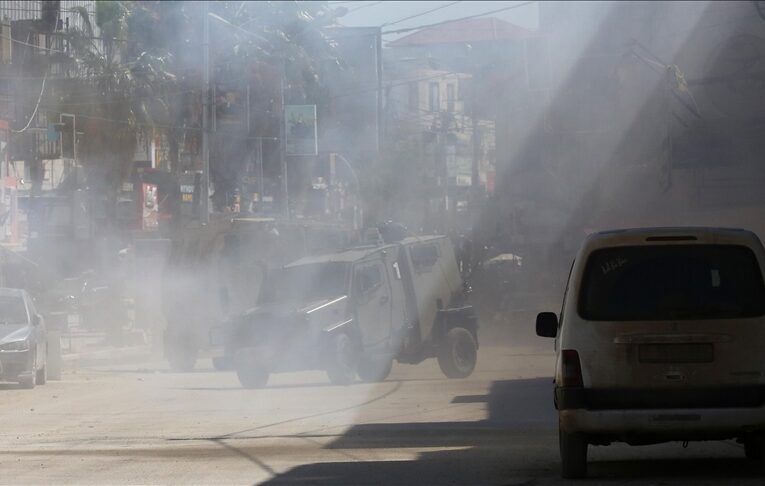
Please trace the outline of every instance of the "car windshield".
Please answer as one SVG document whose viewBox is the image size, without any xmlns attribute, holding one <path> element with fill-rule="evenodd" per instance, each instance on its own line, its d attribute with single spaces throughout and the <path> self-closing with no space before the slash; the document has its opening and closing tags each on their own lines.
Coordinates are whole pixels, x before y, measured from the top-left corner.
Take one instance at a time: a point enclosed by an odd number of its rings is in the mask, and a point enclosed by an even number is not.
<svg viewBox="0 0 765 486">
<path fill-rule="evenodd" d="M 19 296 L 12 296 L 2 295 L 0 298 L 0 324 L 26 324 L 28 320 L 26 308 L 23 299 Z"/>
<path fill-rule="evenodd" d="M 306 264 L 289 267 L 271 273 L 264 284 L 259 299 L 260 303 L 270 303 L 280 301 L 296 301 L 303 303 L 315 300 L 338 297 L 347 294 L 349 282 L 349 270 L 350 266 L 348 263 L 333 262 L 329 263 Z"/>
<path fill-rule="evenodd" d="M 676 320 L 756 317 L 765 314 L 765 288 L 759 265 L 752 251 L 742 246 L 704 245 L 654 245 L 646 246 L 611 248 L 594 251 L 589 257 L 583 279 L 578 312 L 585 319 L 596 321 Z"/>
</svg>

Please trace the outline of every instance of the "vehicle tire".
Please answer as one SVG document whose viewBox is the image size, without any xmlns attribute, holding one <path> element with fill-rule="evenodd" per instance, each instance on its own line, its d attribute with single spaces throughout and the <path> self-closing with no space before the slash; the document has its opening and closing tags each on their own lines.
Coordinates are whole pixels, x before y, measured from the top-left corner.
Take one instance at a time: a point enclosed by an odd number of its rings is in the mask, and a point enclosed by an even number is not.
<svg viewBox="0 0 765 486">
<path fill-rule="evenodd" d="M 267 369 L 261 366 L 248 366 L 244 364 L 241 364 L 236 367 L 237 376 L 241 385 L 245 388 L 252 389 L 263 388 L 267 384 L 270 374 Z"/>
<path fill-rule="evenodd" d="M 437 353 L 437 357 L 438 363 L 444 375 L 450 378 L 465 378 L 471 375 L 475 368 L 477 360 L 477 344 L 472 334 L 466 329 L 457 327 L 449 330 L 443 339 Z"/>
<path fill-rule="evenodd" d="M 195 340 L 193 335 L 189 334 L 179 334 L 175 336 L 176 342 L 170 344 L 167 358 L 172 371 L 179 372 L 188 372 L 193 371 L 197 360 L 198 351 Z"/>
<path fill-rule="evenodd" d="M 392 358 L 388 357 L 382 357 L 384 358 L 368 359 L 361 358 L 358 363 L 357 374 L 361 380 L 368 383 L 381 382 L 385 380 L 391 371 L 393 362 Z"/>
<path fill-rule="evenodd" d="M 751 436 L 744 439 L 743 442 L 746 459 L 750 461 L 763 461 L 765 454 L 762 453 L 765 451 L 765 439 L 761 436 Z"/>
<path fill-rule="evenodd" d="M 45 363 L 40 370 L 39 368 L 36 372 L 36 384 L 41 385 L 45 385 L 47 381 L 47 366 Z"/>
<path fill-rule="evenodd" d="M 30 375 L 20 378 L 18 382 L 20 386 L 26 389 L 31 389 L 35 388 L 36 384 L 37 373 L 33 371 Z"/>
<path fill-rule="evenodd" d="M 356 376 L 357 360 L 358 355 L 355 343 L 346 333 L 341 332 L 331 336 L 327 355 L 326 371 L 331 382 L 337 385 L 347 385 L 353 382 Z"/>
<path fill-rule="evenodd" d="M 215 370 L 219 371 L 223 371 L 230 370 L 234 368 L 232 360 L 229 356 L 224 356 L 222 357 L 216 357 L 212 358 L 212 363 Z"/>
<path fill-rule="evenodd" d="M 559 431 L 559 442 L 561 461 L 561 474 L 564 479 L 574 479 L 585 478 L 587 475 L 587 454 L 588 444 L 584 435 L 582 434 Z"/>
</svg>

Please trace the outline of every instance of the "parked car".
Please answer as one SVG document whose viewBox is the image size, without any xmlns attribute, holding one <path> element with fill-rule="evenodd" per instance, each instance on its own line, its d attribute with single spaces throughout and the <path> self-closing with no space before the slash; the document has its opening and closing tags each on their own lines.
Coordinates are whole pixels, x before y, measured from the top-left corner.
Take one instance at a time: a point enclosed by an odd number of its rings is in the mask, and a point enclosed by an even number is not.
<svg viewBox="0 0 765 486">
<path fill-rule="evenodd" d="M 17 289 L 1 288 L 0 293 L 0 375 L 4 381 L 17 381 L 26 388 L 33 388 L 38 384 L 45 384 L 47 377 L 46 372 L 47 354 L 46 327 L 43 319 L 36 309 L 32 299 L 25 290 Z"/>
<path fill-rule="evenodd" d="M 586 477 L 588 445 L 607 445 L 618 440 L 633 445 L 680 441 L 736 439 L 743 444 L 748 459 L 762 460 L 765 447 L 765 360 L 761 359 L 765 343 L 765 252 L 757 236 L 746 230 L 703 228 L 670 228 L 608 231 L 592 235 L 585 241 L 572 266 L 559 317 L 550 312 L 538 314 L 537 335 L 556 338 L 555 403 L 559 416 L 559 435 L 563 477 Z"/>
<path fill-rule="evenodd" d="M 445 376 L 463 379 L 471 374 L 476 364 L 478 344 L 476 320 L 471 306 L 466 303 L 463 286 L 452 245 L 447 236 L 408 237 L 395 244 L 360 247 L 322 256 L 304 258 L 268 274 L 255 307 L 229 322 L 225 352 L 232 360 L 241 383 L 246 387 L 265 386 L 270 373 L 311 369 L 325 370 L 333 384 L 349 384 L 357 377 L 372 382 L 385 380 L 394 360 L 413 365 L 435 356 Z"/>
</svg>

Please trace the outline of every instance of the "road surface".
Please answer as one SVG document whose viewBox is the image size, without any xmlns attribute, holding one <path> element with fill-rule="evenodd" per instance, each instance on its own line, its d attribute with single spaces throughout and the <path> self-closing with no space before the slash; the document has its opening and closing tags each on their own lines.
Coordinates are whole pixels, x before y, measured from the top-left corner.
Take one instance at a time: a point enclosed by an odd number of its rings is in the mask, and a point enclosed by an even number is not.
<svg viewBox="0 0 765 486">
<path fill-rule="evenodd" d="M 265 390 L 243 390 L 232 372 L 214 372 L 203 362 L 199 371 L 186 374 L 170 373 L 161 361 L 132 365 L 90 367 L 66 373 L 63 380 L 25 391 L 12 385 L 1 386 L 0 483 L 7 484 L 452 484 L 533 485 L 560 484 L 556 420 L 551 401 L 551 354 L 522 348 L 483 347 L 477 372 L 468 380 L 445 380 L 433 361 L 414 366 L 396 365 L 389 379 L 381 384 L 329 385 L 323 373 L 311 372 L 276 375 Z M 762 484 L 752 466 L 744 460 L 742 448 L 732 442 L 712 442 L 681 447 L 680 443 L 636 448 L 622 445 L 591 448 L 591 484 L 719 484 L 725 480 L 739 484 Z"/>
</svg>

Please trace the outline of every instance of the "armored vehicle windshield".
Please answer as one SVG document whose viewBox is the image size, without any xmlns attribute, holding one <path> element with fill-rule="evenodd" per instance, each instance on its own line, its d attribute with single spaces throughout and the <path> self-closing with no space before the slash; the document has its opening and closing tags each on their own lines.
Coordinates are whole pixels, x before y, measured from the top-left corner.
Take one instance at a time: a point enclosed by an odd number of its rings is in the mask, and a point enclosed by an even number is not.
<svg viewBox="0 0 765 486">
<path fill-rule="evenodd" d="M 275 271 L 270 275 L 260 294 L 259 303 L 270 303 L 278 301 L 297 302 L 303 303 L 311 301 L 342 296 L 348 294 L 350 269 L 350 262 L 326 262 L 292 266 Z"/>
</svg>

